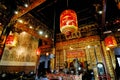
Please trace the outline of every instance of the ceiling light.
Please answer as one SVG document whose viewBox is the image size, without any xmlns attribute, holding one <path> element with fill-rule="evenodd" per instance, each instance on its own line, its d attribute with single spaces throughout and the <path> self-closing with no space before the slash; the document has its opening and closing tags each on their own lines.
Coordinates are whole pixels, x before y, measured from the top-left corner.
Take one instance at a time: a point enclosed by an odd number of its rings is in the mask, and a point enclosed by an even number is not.
<svg viewBox="0 0 120 80">
<path fill-rule="evenodd" d="M 30 26 L 28 27 L 32 29 L 34 27 Z"/>
<path fill-rule="evenodd" d="M 120 31 L 120 29 L 117 29 L 117 31 Z"/>
<path fill-rule="evenodd" d="M 18 14 L 18 11 L 13 12 L 16 14 Z"/>
<path fill-rule="evenodd" d="M 28 4 L 24 4 L 24 5 L 27 9 L 28 5 Z"/>
<path fill-rule="evenodd" d="M 19 23 L 23 23 L 23 20 L 19 19 L 18 20 Z"/>
<path fill-rule="evenodd" d="M 48 38 L 48 35 L 46 33 L 45 37 Z"/>
<path fill-rule="evenodd" d="M 98 11 L 99 14 L 102 14 L 104 12 L 102 11 Z"/>
<path fill-rule="evenodd" d="M 113 31 L 109 30 L 102 33 L 104 34 L 113 33 L 111 32 Z"/>
<path fill-rule="evenodd" d="M 43 33 L 43 31 L 39 31 L 39 34 L 42 35 Z"/>
</svg>

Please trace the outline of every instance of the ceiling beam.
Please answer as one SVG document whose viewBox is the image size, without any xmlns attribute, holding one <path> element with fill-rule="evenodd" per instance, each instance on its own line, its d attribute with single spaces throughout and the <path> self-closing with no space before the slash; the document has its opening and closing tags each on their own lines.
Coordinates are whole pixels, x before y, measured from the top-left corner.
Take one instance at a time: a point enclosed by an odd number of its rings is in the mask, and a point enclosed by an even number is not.
<svg viewBox="0 0 120 80">
<path fill-rule="evenodd" d="M 35 31 L 34 30 L 27 27 L 29 25 L 25 24 L 16 23 L 14 26 L 14 27 L 22 30 L 32 35 L 32 36 L 36 36 L 35 37 L 43 40 L 44 41 L 49 42 L 47 43 L 52 44 L 52 39 L 48 38 L 46 38 L 43 36 L 41 36 Z"/>
<path fill-rule="evenodd" d="M 30 5 L 28 5 L 30 6 L 26 8 L 22 8 L 19 12 L 18 14 L 13 15 L 13 17 L 11 19 L 10 23 L 7 25 L 14 25 L 12 24 L 16 25 L 13 27 L 15 27 L 22 30 L 27 32 L 32 35 L 45 41 L 49 42 L 51 45 L 52 41 L 52 40 L 39 35 L 33 30 L 28 28 L 27 25 L 23 25 L 19 24 L 16 22 L 18 18 L 19 18 L 25 14 L 33 9 L 41 4 L 47 0 L 36 0 Z"/>
<path fill-rule="evenodd" d="M 36 0 L 30 5 L 28 5 L 30 6 L 26 8 L 22 8 L 19 12 L 19 13 L 15 15 L 11 18 L 11 22 L 13 22 L 17 20 L 17 18 L 18 18 L 30 11 L 41 4 L 47 0 Z"/>
</svg>

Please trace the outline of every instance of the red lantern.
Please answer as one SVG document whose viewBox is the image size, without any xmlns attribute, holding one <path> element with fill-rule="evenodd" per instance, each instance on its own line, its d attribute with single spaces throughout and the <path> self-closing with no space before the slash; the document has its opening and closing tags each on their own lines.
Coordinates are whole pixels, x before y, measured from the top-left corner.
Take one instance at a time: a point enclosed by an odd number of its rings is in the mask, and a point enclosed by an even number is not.
<svg viewBox="0 0 120 80">
<path fill-rule="evenodd" d="M 79 29 L 78 28 L 77 16 L 75 12 L 75 11 L 69 9 L 64 11 L 63 11 L 60 16 L 60 30 L 63 34 L 67 35 L 71 35 L 69 34 L 75 32 Z"/>
<path fill-rule="evenodd" d="M 13 35 L 8 35 L 7 39 L 6 37 L 6 42 L 5 42 L 7 46 L 15 46 L 17 42 L 17 38 Z"/>
<path fill-rule="evenodd" d="M 107 37 L 106 37 L 104 41 L 105 41 L 105 43 L 106 47 L 111 48 L 113 48 L 117 46 L 117 43 L 114 36 L 109 36 Z"/>
<path fill-rule="evenodd" d="M 41 54 L 41 50 L 39 48 L 36 50 L 36 54 L 39 55 Z"/>
</svg>

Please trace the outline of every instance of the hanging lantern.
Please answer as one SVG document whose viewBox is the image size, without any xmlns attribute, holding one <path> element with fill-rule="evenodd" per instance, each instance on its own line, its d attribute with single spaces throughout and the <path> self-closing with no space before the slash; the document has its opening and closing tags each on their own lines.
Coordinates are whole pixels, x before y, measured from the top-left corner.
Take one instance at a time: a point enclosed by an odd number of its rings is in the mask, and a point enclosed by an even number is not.
<svg viewBox="0 0 120 80">
<path fill-rule="evenodd" d="M 117 6 L 120 11 L 120 2 L 118 2 Z"/>
<path fill-rule="evenodd" d="M 120 0 L 115 0 L 117 6 L 120 11 Z"/>
<path fill-rule="evenodd" d="M 41 54 L 41 49 L 38 48 L 36 51 L 36 54 L 39 55 Z"/>
<path fill-rule="evenodd" d="M 6 42 L 5 42 L 7 46 L 16 46 L 17 41 L 17 37 L 15 35 L 11 34 L 7 36 L 9 37 L 6 38 Z"/>
<path fill-rule="evenodd" d="M 69 10 L 65 10 L 61 13 L 60 18 L 60 30 L 62 33 L 66 35 L 71 35 L 69 34 L 75 32 L 79 29 L 78 28 L 77 16 L 75 12 L 75 11 L 68 9 Z"/>
<path fill-rule="evenodd" d="M 117 46 L 117 43 L 114 36 L 109 36 L 107 37 L 106 37 L 104 41 L 105 41 L 105 43 L 106 47 L 111 48 L 113 48 Z"/>
</svg>

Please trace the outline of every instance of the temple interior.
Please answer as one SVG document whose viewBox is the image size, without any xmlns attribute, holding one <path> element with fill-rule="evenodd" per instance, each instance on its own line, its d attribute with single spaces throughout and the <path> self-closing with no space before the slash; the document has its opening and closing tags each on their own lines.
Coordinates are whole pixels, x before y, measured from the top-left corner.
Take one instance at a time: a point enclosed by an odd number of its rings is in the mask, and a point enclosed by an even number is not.
<svg viewBox="0 0 120 80">
<path fill-rule="evenodd" d="M 120 80 L 120 0 L 0 0 L 0 80 Z M 46 79 L 40 79 L 44 77 Z"/>
</svg>

